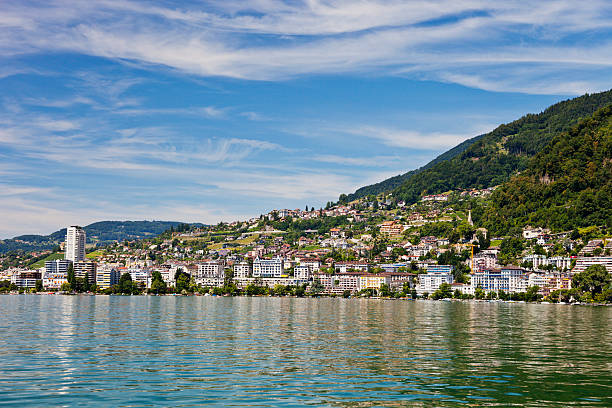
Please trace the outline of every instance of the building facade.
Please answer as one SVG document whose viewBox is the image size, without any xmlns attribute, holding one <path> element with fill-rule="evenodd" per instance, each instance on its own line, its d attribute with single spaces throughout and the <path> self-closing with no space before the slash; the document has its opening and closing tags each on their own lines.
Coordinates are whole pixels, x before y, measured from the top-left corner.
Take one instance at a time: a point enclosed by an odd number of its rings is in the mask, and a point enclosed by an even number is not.
<svg viewBox="0 0 612 408">
<path fill-rule="evenodd" d="M 97 266 L 95 262 L 87 261 L 78 261 L 74 262 L 73 266 L 75 277 L 82 278 L 88 278 L 88 282 L 91 284 L 96 284 L 96 276 Z"/>
<path fill-rule="evenodd" d="M 70 260 L 74 262 L 81 261 L 85 261 L 85 252 L 86 234 L 84 230 L 79 226 L 71 226 L 67 228 L 66 242 L 66 246 L 65 259 Z"/>
<path fill-rule="evenodd" d="M 609 273 L 612 273 L 612 256 L 600 256 L 598 257 L 582 257 L 577 259 L 575 266 L 572 270 L 572 274 L 580 273 L 590 266 L 595 265 L 603 265 Z"/>
<path fill-rule="evenodd" d="M 224 278 L 225 276 L 224 268 L 225 266 L 222 261 L 208 261 L 197 265 L 198 267 L 197 274 L 196 278 Z"/>
<path fill-rule="evenodd" d="M 265 259 L 257 257 L 253 263 L 253 270 L 252 275 L 253 277 L 272 278 L 279 278 L 283 275 L 284 269 L 284 263 L 283 259 L 279 257 L 271 259 Z"/>
<path fill-rule="evenodd" d="M 452 273 L 453 267 L 449 265 L 428 265 L 427 273 L 418 275 L 418 283 L 416 287 L 417 293 L 420 295 L 427 293 L 431 294 L 437 290 L 441 284 L 445 283 L 452 284 L 454 280 L 453 274 Z"/>
<path fill-rule="evenodd" d="M 116 267 L 109 265 L 100 265 L 96 271 L 96 284 L 99 288 L 103 289 L 107 289 L 114 285 L 119 284 L 120 275 L 120 271 Z"/>
<path fill-rule="evenodd" d="M 499 269 L 487 269 L 476 273 L 471 276 L 471 284 L 475 289 L 480 288 L 486 292 L 498 292 L 501 290 L 508 293 L 516 293 L 524 291 L 524 282 L 526 278 L 525 272 L 523 269 L 516 267 L 506 267 Z"/>
<path fill-rule="evenodd" d="M 234 265 L 234 278 L 247 278 L 251 276 L 252 274 L 252 266 L 247 262 L 241 262 Z"/>
<path fill-rule="evenodd" d="M 20 271 L 13 274 L 11 278 L 11 283 L 15 284 L 17 287 L 24 288 L 36 288 L 36 280 L 42 280 L 42 273 L 36 270 L 27 270 L 25 271 Z"/>
<path fill-rule="evenodd" d="M 51 289 L 60 289 L 63 284 L 68 282 L 67 275 L 68 269 L 72 262 L 72 261 L 65 259 L 56 259 L 58 260 L 46 261 L 45 264 L 45 271 L 43 275 L 43 287 Z"/>
</svg>

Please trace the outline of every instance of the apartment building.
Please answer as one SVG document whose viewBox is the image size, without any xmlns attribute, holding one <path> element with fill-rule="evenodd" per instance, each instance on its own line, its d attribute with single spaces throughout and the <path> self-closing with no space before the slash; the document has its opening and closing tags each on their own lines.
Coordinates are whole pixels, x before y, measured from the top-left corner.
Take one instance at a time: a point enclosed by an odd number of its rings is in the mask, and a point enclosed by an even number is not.
<svg viewBox="0 0 612 408">
<path fill-rule="evenodd" d="M 253 277 L 272 278 L 278 278 L 282 276 L 284 272 L 284 261 L 282 258 L 278 257 L 271 259 L 265 259 L 257 257 L 253 263 L 253 270 L 252 275 Z"/>
<path fill-rule="evenodd" d="M 85 260 L 85 254 L 86 234 L 82 227 L 78 226 L 71 226 L 67 228 L 67 231 L 65 249 L 65 259 L 75 262 Z"/>
<path fill-rule="evenodd" d="M 246 278 L 251 276 L 252 274 L 252 266 L 247 262 L 242 262 L 235 264 L 233 268 L 234 270 L 234 278 Z"/>
</svg>

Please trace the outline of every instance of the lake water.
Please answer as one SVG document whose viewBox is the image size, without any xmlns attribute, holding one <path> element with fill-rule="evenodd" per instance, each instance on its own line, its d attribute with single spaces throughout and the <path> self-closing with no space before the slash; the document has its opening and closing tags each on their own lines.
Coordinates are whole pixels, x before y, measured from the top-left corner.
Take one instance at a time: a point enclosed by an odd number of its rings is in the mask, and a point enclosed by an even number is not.
<svg viewBox="0 0 612 408">
<path fill-rule="evenodd" d="M 246 406 L 269 407 L 328 406 L 332 407 L 409 406 L 428 407 L 451 406 L 612 407 L 612 308 L 560 305 L 339 299 L 75 296 L 0 295 L 0 406 L 119 406 L 140 407 L 163 406 Z"/>
</svg>

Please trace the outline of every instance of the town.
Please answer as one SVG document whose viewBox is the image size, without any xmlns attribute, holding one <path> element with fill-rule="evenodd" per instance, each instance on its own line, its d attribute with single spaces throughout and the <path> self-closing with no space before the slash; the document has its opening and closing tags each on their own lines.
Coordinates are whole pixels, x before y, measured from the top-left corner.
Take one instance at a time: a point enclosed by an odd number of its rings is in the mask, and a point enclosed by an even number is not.
<svg viewBox="0 0 612 408">
<path fill-rule="evenodd" d="M 524 226 L 517 236 L 490 237 L 488 231 L 474 222 L 473 217 L 493 188 L 424 196 L 419 203 L 409 206 L 389 195 L 371 196 L 348 203 L 342 195 L 338 203 L 328 203 L 325 208 L 279 209 L 249 220 L 203 227 L 181 224 L 152 239 L 119 242 L 101 248 L 88 245 L 85 231 L 79 226 L 69 226 L 63 247 L 57 253 L 41 252 L 37 263 L 23 265 L 27 260 L 13 257 L 0 272 L 0 291 L 26 292 L 156 294 L 268 295 L 417 298 L 446 299 L 476 299 L 563 302 L 611 302 L 612 294 L 606 286 L 612 272 L 612 238 L 607 239 L 597 226 L 577 230 L 553 233 L 547 229 Z M 604 285 L 593 285 L 591 275 L 603 272 Z"/>
</svg>

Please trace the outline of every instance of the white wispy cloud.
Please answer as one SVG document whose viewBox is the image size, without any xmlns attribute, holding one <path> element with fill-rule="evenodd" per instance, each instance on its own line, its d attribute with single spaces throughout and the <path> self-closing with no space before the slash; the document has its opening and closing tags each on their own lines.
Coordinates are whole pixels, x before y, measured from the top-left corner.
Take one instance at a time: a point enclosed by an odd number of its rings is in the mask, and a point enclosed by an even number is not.
<svg viewBox="0 0 612 408">
<path fill-rule="evenodd" d="M 116 1 L 82 2 L 78 8 L 71 1 L 48 1 L 43 8 L 17 2 L 5 6 L 0 14 L 0 49 L 6 56 L 49 51 L 69 51 L 141 63 L 147 68 L 153 64 L 203 76 L 221 76 L 260 80 L 277 80 L 304 74 L 382 71 L 388 73 L 399 72 L 419 78 L 424 77 L 501 91 L 573 93 L 609 85 L 593 76 L 583 77 L 587 66 L 607 68 L 612 65 L 612 43 L 609 39 L 609 31 L 612 27 L 612 2 L 601 0 L 578 2 L 567 0 L 549 0 L 532 3 L 517 0 L 494 2 L 482 0 L 396 1 L 363 0 L 358 2 L 345 0 L 288 2 L 274 0 L 251 2 L 226 1 L 203 8 L 195 4 L 172 8 L 139 1 Z M 558 72 L 560 64 L 564 64 L 567 75 L 546 77 L 546 87 L 541 76 L 518 71 L 516 65 L 540 63 L 539 74 Z M 250 35 L 268 35 L 268 41 L 249 41 Z M 507 81 L 495 81 L 495 72 L 507 77 Z"/>
<path fill-rule="evenodd" d="M 427 133 L 410 130 L 372 126 L 362 126 L 358 127 L 348 128 L 343 129 L 344 132 L 363 137 L 371 138 L 375 139 L 388 146 L 421 150 L 439 150 L 455 146 L 464 141 L 479 134 L 485 133 L 486 130 L 484 130 L 460 134 L 455 134 L 435 132 Z M 492 128 L 486 128 L 488 131 Z"/>
<path fill-rule="evenodd" d="M 315 155 L 312 159 L 319 162 L 330 163 L 351 166 L 376 167 L 390 167 L 395 166 L 403 160 L 397 156 L 383 156 L 359 157 L 348 157 L 344 156 L 327 154 L 328 155 Z"/>
<path fill-rule="evenodd" d="M 114 111 L 114 113 L 126 115 L 160 115 L 158 114 L 167 115 L 184 115 L 197 116 L 216 119 L 226 118 L 227 114 L 227 108 L 220 108 L 213 106 L 206 106 L 204 107 L 195 107 L 173 108 L 148 108 L 144 107 L 124 108 L 119 108 Z"/>
</svg>

